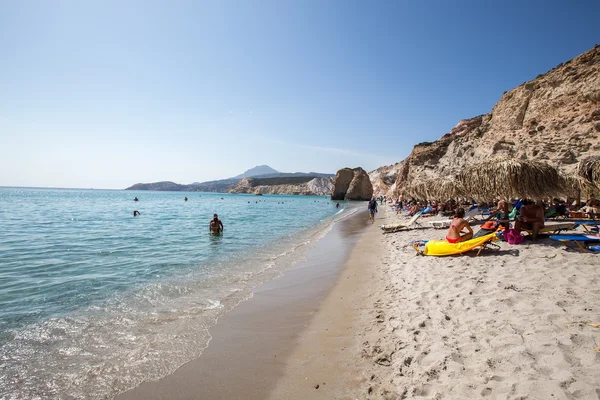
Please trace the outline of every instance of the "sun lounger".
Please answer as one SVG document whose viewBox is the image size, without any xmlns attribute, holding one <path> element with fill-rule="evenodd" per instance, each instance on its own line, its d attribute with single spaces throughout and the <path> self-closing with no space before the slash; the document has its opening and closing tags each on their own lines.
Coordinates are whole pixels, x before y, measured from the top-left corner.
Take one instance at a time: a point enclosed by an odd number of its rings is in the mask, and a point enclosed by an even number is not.
<svg viewBox="0 0 600 400">
<path fill-rule="evenodd" d="M 428 221 L 428 224 L 432 227 L 438 229 L 446 229 L 450 227 L 452 220 L 448 220 Z"/>
<path fill-rule="evenodd" d="M 477 220 L 476 217 L 479 213 L 479 211 L 477 208 L 473 208 L 473 209 L 466 211 L 465 215 L 463 219 L 467 221 L 467 222 L 471 222 Z"/>
<path fill-rule="evenodd" d="M 575 229 L 579 225 L 576 223 L 570 222 L 568 223 L 563 223 L 546 225 L 545 227 L 540 229 L 538 233 L 543 234 L 548 233 L 557 234 L 561 232 Z M 530 235 L 534 234 L 532 231 L 527 229 L 522 229 Z"/>
<path fill-rule="evenodd" d="M 569 234 L 565 235 L 555 235 L 550 237 L 552 240 L 561 241 L 567 246 L 569 242 L 575 243 L 580 250 L 584 252 L 589 252 L 588 245 L 590 243 L 600 243 L 600 236 L 598 235 Z"/>
<path fill-rule="evenodd" d="M 499 249 L 499 246 L 493 243 L 499 240 L 495 232 L 494 232 L 487 235 L 477 238 L 462 242 L 454 243 L 450 243 L 445 240 L 429 240 L 424 244 L 425 248 L 421 251 L 418 244 L 413 244 L 413 246 L 419 255 L 434 256 L 444 256 L 457 254 L 461 254 L 479 247 L 477 254 L 478 256 L 483 249 L 488 249 L 492 248 Z"/>
<path fill-rule="evenodd" d="M 407 223 L 403 223 L 389 224 L 380 226 L 384 233 L 392 233 L 400 231 L 404 229 L 410 229 L 414 225 L 420 225 L 418 221 L 422 214 L 421 212 L 417 212 Z"/>
</svg>

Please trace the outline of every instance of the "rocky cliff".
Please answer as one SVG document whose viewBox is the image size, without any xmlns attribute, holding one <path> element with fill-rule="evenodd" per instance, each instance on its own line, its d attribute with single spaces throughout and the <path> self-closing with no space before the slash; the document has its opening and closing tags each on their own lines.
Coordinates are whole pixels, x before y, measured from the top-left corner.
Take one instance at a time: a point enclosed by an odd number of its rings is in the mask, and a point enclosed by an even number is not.
<svg viewBox="0 0 600 400">
<path fill-rule="evenodd" d="M 384 195 L 388 194 L 392 195 L 396 188 L 396 179 L 401 167 L 402 167 L 402 163 L 400 162 L 393 165 L 381 167 L 369 173 L 369 177 L 371 181 L 373 188 L 373 192 L 377 195 Z"/>
<path fill-rule="evenodd" d="M 333 189 L 331 192 L 331 200 L 370 200 L 373 194 L 373 188 L 368 175 L 361 167 L 352 169 L 346 167 L 338 171 L 333 181 Z"/>
<path fill-rule="evenodd" d="M 503 94 L 490 113 L 461 121 L 450 131 L 434 142 L 417 144 L 407 158 L 394 166 L 380 168 L 371 172 L 370 177 L 379 193 L 398 192 L 411 181 L 455 175 L 467 164 L 482 162 L 499 157 L 514 157 L 522 159 L 543 161 L 558 168 L 564 175 L 572 175 L 580 158 L 600 154 L 600 46 L 598 45 L 585 53 Z M 394 184 L 388 184 L 395 175 Z"/>
<path fill-rule="evenodd" d="M 266 178 L 262 179 L 254 178 L 246 178 L 241 180 L 234 186 L 227 191 L 230 193 L 268 194 L 312 195 L 331 195 L 333 178 L 327 177 L 320 177 L 316 178 L 308 177 L 291 177 L 289 178 Z"/>
</svg>

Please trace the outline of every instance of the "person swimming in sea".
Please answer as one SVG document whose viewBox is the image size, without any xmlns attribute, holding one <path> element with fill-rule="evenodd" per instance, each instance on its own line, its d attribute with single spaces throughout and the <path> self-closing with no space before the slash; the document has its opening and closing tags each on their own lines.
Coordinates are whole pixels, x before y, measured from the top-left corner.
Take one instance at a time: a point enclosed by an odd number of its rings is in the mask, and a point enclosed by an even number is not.
<svg viewBox="0 0 600 400">
<path fill-rule="evenodd" d="M 136 217 L 140 215 L 141 215 L 139 211 L 138 210 L 134 210 L 133 212 L 133 216 Z"/>
<path fill-rule="evenodd" d="M 214 235 L 218 235 L 222 233 L 223 229 L 223 224 L 219 219 L 217 214 L 214 214 L 213 218 L 210 223 L 210 233 Z"/>
<path fill-rule="evenodd" d="M 187 203 L 188 199 L 187 197 L 186 197 L 184 197 L 184 201 L 186 201 Z"/>
<path fill-rule="evenodd" d="M 134 202 L 138 202 L 139 200 L 136 196 L 134 199 Z"/>
<path fill-rule="evenodd" d="M 452 221 L 448 232 L 446 236 L 446 240 L 450 243 L 456 243 L 472 239 L 473 237 L 473 231 L 468 222 L 464 219 L 465 213 L 465 209 L 461 207 L 458 207 L 455 213 L 455 217 Z M 468 232 L 463 233 L 464 228 Z"/>
</svg>

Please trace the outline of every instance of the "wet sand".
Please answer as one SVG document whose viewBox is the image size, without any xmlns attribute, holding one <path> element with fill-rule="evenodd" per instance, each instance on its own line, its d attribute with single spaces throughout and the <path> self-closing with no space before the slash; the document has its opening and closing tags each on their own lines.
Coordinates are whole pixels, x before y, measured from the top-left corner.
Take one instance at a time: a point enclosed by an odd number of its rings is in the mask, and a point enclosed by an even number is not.
<svg viewBox="0 0 600 400">
<path fill-rule="evenodd" d="M 283 376 L 290 354 L 298 344 L 300 334 L 311 322 L 325 298 L 338 280 L 353 247 L 364 232 L 368 222 L 368 214 L 361 211 L 334 224 L 332 230 L 307 251 L 306 260 L 295 265 L 281 277 L 259 286 L 251 299 L 244 302 L 223 317 L 210 331 L 212 338 L 208 347 L 200 357 L 182 366 L 174 373 L 154 382 L 147 382 L 134 389 L 119 395 L 117 399 L 266 399 Z"/>
</svg>

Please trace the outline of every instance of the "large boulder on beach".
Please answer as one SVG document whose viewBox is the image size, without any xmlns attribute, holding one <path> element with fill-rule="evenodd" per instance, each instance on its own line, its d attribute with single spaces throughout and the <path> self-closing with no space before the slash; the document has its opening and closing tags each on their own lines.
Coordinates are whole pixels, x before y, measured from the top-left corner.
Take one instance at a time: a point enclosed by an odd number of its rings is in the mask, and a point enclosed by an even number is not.
<svg viewBox="0 0 600 400">
<path fill-rule="evenodd" d="M 371 200 L 373 193 L 373 188 L 369 177 L 366 171 L 359 167 L 354 169 L 348 168 L 341 169 L 337 172 L 333 182 L 333 188 L 331 198 L 333 200 Z"/>
</svg>

